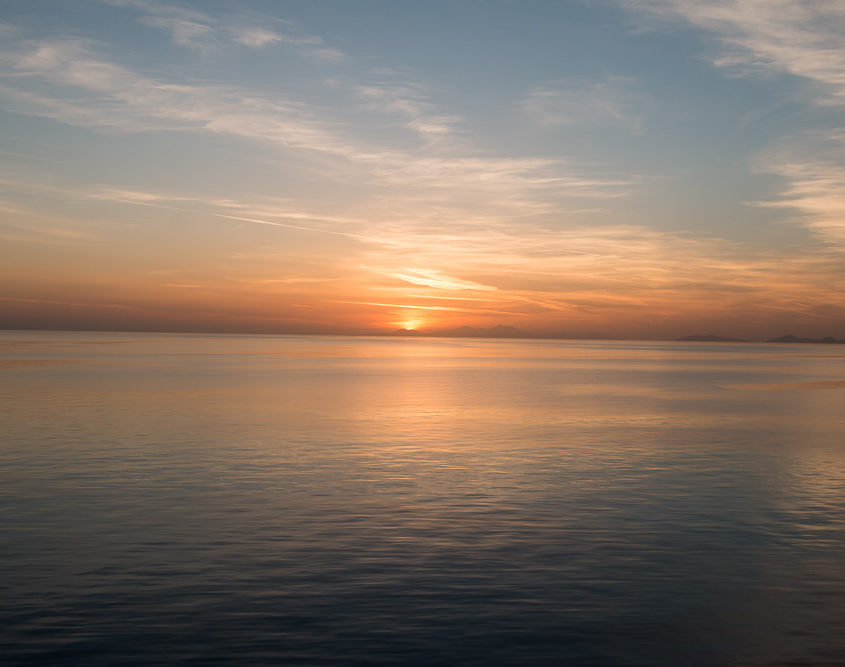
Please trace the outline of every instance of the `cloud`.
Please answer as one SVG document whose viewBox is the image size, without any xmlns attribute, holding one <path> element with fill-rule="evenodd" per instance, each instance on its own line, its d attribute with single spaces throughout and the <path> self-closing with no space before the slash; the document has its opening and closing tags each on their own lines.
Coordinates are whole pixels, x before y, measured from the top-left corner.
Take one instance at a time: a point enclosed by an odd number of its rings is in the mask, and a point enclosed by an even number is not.
<svg viewBox="0 0 845 667">
<path fill-rule="evenodd" d="M 216 30 L 207 24 L 175 17 L 163 16 L 149 16 L 142 19 L 142 23 L 154 27 L 163 28 L 170 31 L 174 43 L 187 48 L 203 49 L 213 45 L 216 35 Z"/>
<path fill-rule="evenodd" d="M 287 229 L 340 236 L 356 240 L 375 243 L 378 239 L 349 231 L 350 225 L 361 225 L 364 221 L 356 218 L 325 215 L 318 212 L 298 210 L 279 198 L 261 197 L 249 202 L 240 202 L 230 199 L 210 198 L 191 195 L 168 193 L 158 193 L 105 186 L 66 188 L 27 183 L 0 178 L 0 193 L 4 187 L 19 194 L 28 192 L 43 201 L 47 197 L 65 202 L 82 200 L 158 208 L 194 216 L 212 217 L 240 223 L 244 222 Z M 4 209 L 19 216 L 30 216 L 53 223 L 53 228 L 45 227 L 41 228 L 44 234 L 70 239 L 91 237 L 89 233 L 68 228 L 67 223 L 81 224 L 81 220 L 71 220 L 67 217 L 49 216 L 38 210 L 3 200 L 0 194 L 0 211 Z"/>
<path fill-rule="evenodd" d="M 706 2 L 691 0 L 635 0 L 624 6 L 640 10 L 659 23 L 668 19 L 680 19 L 715 36 L 721 42 L 721 49 L 713 59 L 714 65 L 728 68 L 742 75 L 780 73 L 798 77 L 812 85 L 812 95 L 804 98 L 822 106 L 845 106 L 845 4 L 837 0 L 815 0 L 811 2 L 797 2 L 793 0 L 717 0 Z M 840 127 L 805 133 L 783 142 L 787 147 L 765 153 L 755 160 L 757 171 L 777 175 L 783 180 L 779 195 L 756 205 L 783 209 L 794 213 L 794 220 L 805 226 L 832 248 L 845 249 L 845 138 Z"/>
<path fill-rule="evenodd" d="M 783 208 L 797 212 L 797 221 L 809 228 L 823 241 L 834 248 L 845 251 L 845 168 L 842 164 L 816 159 L 801 159 L 794 155 L 791 159 L 771 160 L 766 161 L 763 171 L 781 176 L 785 181 L 779 198 L 756 203 L 762 206 Z"/>
<path fill-rule="evenodd" d="M 430 141 L 436 141 L 443 137 L 454 133 L 454 125 L 462 121 L 460 117 L 436 113 L 434 105 L 427 100 L 424 88 L 418 84 L 381 82 L 358 86 L 356 92 L 365 102 L 368 109 L 386 113 L 398 114 L 406 119 L 405 126 Z"/>
<path fill-rule="evenodd" d="M 639 110 L 642 106 L 642 99 L 634 91 L 634 81 L 626 77 L 608 77 L 603 80 L 586 83 L 567 80 L 561 80 L 532 89 L 522 101 L 522 106 L 526 113 L 542 125 L 548 126 L 578 124 L 616 124 L 624 126 L 635 132 L 641 131 L 642 116 Z"/>
<path fill-rule="evenodd" d="M 102 3 L 117 7 L 132 9 L 143 14 L 139 20 L 143 24 L 170 32 L 172 41 L 183 47 L 198 50 L 208 50 L 218 44 L 218 33 L 217 22 L 205 13 L 154 0 L 98 0 Z"/>
<path fill-rule="evenodd" d="M 219 86 L 171 83 L 140 74 L 96 57 L 87 43 L 79 40 L 46 40 L 22 43 L 20 50 L 0 52 L 0 62 L 10 67 L 1 91 L 23 110 L 73 124 L 136 131 L 155 129 L 197 129 L 267 140 L 279 144 L 348 156 L 354 149 L 322 127 L 313 108 L 287 101 L 262 98 L 235 89 Z M 23 87 L 26 80 L 33 88 Z"/>
<path fill-rule="evenodd" d="M 391 245 L 363 247 L 362 265 L 380 267 L 371 272 L 415 285 L 415 292 L 389 281 L 373 279 L 368 289 L 382 296 L 368 300 L 389 307 L 413 309 L 433 296 L 459 297 L 468 289 L 463 283 L 482 285 L 495 289 L 471 291 L 477 313 L 495 310 L 509 317 L 487 318 L 486 323 L 521 321 L 525 326 L 589 331 L 598 329 L 629 337 L 663 321 L 688 322 L 686 327 L 699 320 L 718 321 L 740 335 L 760 335 L 788 317 L 793 321 L 823 321 L 825 313 L 845 311 L 845 296 L 837 287 L 842 264 L 837 254 L 817 249 L 761 250 L 719 239 L 697 239 L 632 225 L 578 226 L 555 230 L 531 226 L 516 226 L 488 221 L 485 227 L 467 225 L 433 234 L 422 228 L 397 230 Z M 438 322 L 447 322 L 451 304 L 442 305 Z M 407 270 L 407 266 L 441 266 L 437 271 Z M 750 312 L 756 313 L 754 323 L 746 321 Z"/>
<path fill-rule="evenodd" d="M 466 194 L 475 192 L 479 200 L 518 211 L 537 211 L 541 191 L 592 196 L 611 196 L 623 192 L 631 180 L 588 178 L 568 173 L 560 159 L 495 157 L 459 142 L 431 145 L 418 150 L 399 149 L 356 139 L 337 121 L 333 121 L 329 110 L 300 102 L 231 87 L 166 81 L 99 58 L 90 44 L 82 39 L 13 41 L 0 55 L 7 74 L 0 79 L 0 92 L 8 109 L 50 118 L 68 124 L 130 132 L 181 130 L 235 136 L 296 153 L 304 170 L 309 156 L 333 159 L 337 173 L 347 180 L 346 165 L 355 166 L 357 178 L 392 186 L 425 190 L 427 196 L 467 199 Z M 416 131 L 426 134 L 440 133 L 438 116 L 426 116 L 424 103 L 394 95 L 375 95 L 379 102 L 409 114 L 424 112 L 412 118 Z M 331 165 L 322 160 L 319 166 L 323 179 L 331 175 Z"/>
<path fill-rule="evenodd" d="M 168 31 L 174 43 L 186 48 L 202 52 L 209 52 L 228 43 L 234 43 L 253 48 L 262 48 L 275 43 L 283 43 L 292 46 L 300 54 L 320 60 L 333 61 L 343 60 L 343 52 L 326 45 L 323 39 L 318 36 L 307 34 L 290 22 L 264 16 L 259 17 L 243 14 L 226 15 L 216 18 L 200 11 L 154 0 L 98 0 L 104 4 L 131 9 L 141 13 L 140 22 L 146 25 Z M 268 28 L 266 24 L 272 25 L 274 29 Z"/>
<path fill-rule="evenodd" d="M 344 236 L 358 242 L 344 245 L 344 253 L 328 262 L 325 246 L 319 243 L 313 256 L 298 256 L 294 265 L 284 236 L 275 244 L 262 234 L 262 246 L 216 256 L 214 277 L 186 269 L 166 277 L 167 284 L 205 286 L 213 292 L 238 290 L 307 301 L 314 307 L 336 300 L 398 311 L 418 309 L 432 314 L 428 322 L 449 323 L 462 316 L 480 324 L 514 321 L 533 330 L 542 321 L 547 331 L 558 325 L 585 331 L 607 328 L 607 322 L 615 323 L 611 333 L 625 335 L 660 318 L 708 317 L 741 323 L 754 311 L 756 326 L 788 317 L 824 322 L 831 312 L 845 311 L 845 295 L 839 287 L 842 254 L 817 248 L 764 251 L 718 239 L 698 239 L 632 225 L 572 225 L 562 230 L 514 222 L 486 214 L 460 221 L 457 208 L 453 224 L 432 228 L 424 214 L 402 220 L 366 215 L 343 217 L 300 208 L 286 200 L 266 198 L 240 200 L 102 186 L 89 189 L 42 187 L 31 199 L 104 202 L 128 206 L 158 207 L 183 214 L 178 217 L 202 226 L 212 218 L 233 223 L 232 231 L 243 241 L 242 222 L 270 226 L 283 235 L 289 230 Z M 96 226 L 103 213 L 116 219 L 126 218 L 109 207 L 84 223 Z M 77 225 L 65 218 L 61 229 L 72 234 Z M 85 217 L 89 211 L 77 205 L 70 207 Z M 41 236 L 47 240 L 54 231 L 45 229 Z M 828 174 L 831 188 L 836 175 Z"/>
<path fill-rule="evenodd" d="M 644 12 L 659 23 L 671 17 L 678 18 L 712 33 L 722 42 L 725 50 L 713 60 L 717 66 L 737 68 L 742 72 L 766 70 L 791 74 L 816 83 L 818 99 L 825 104 L 845 105 L 845 5 L 839 0 L 796 1 L 792 0 L 712 0 L 705 2 L 697 0 L 632 0 L 621 5 L 626 8 Z"/>
<path fill-rule="evenodd" d="M 331 234 L 366 241 L 375 241 L 369 237 L 337 228 L 338 222 L 344 227 L 363 221 L 352 218 L 322 215 L 318 213 L 294 210 L 271 199 L 269 203 L 239 202 L 228 199 L 210 199 L 196 196 L 155 193 L 107 187 L 99 187 L 87 190 L 65 191 L 69 196 L 89 199 L 163 208 L 190 214 L 204 215 L 239 222 L 244 222 L 323 234 Z M 327 223 L 322 226 L 317 226 L 312 223 Z M 302 224 L 294 224 L 289 221 L 297 221 Z"/>
<path fill-rule="evenodd" d="M 251 27 L 246 28 L 235 29 L 234 34 L 235 41 L 248 46 L 259 48 L 283 40 L 278 34 L 263 28 Z"/>
<path fill-rule="evenodd" d="M 92 240 L 96 236 L 89 231 L 80 229 L 69 222 L 68 218 L 47 214 L 40 210 L 28 207 L 0 196 L 0 237 L 9 240 L 44 243 L 60 243 L 86 241 Z M 81 221 L 74 221 L 79 225 Z"/>
<path fill-rule="evenodd" d="M 412 269 L 408 268 L 401 273 L 389 273 L 388 275 L 411 284 L 430 287 L 447 290 L 463 290 L 496 291 L 495 287 L 475 282 L 448 276 L 439 271 L 430 269 Z"/>
</svg>

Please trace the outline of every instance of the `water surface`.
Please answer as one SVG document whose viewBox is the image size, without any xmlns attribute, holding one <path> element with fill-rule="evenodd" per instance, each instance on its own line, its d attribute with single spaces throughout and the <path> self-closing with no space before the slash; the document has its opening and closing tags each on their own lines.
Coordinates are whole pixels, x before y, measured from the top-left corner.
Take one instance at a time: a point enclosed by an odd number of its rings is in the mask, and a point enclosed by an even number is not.
<svg viewBox="0 0 845 667">
<path fill-rule="evenodd" d="M 845 346 L 385 338 L 0 332 L 0 381 L 3 433 L 0 449 L 0 653 L 8 664 L 429 664 L 706 665 L 845 664 Z"/>
</svg>

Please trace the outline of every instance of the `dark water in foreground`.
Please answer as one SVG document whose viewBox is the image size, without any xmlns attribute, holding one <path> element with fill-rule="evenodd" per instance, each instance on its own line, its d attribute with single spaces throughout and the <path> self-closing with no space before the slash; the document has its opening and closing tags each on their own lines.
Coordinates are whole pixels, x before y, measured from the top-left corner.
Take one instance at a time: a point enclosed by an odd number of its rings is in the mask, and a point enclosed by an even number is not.
<svg viewBox="0 0 845 667">
<path fill-rule="evenodd" d="M 0 654 L 5 664 L 364 664 L 677 665 L 845 664 L 845 346 L 145 335 L 1 332 L 2 443 L 0 454 Z"/>
</svg>

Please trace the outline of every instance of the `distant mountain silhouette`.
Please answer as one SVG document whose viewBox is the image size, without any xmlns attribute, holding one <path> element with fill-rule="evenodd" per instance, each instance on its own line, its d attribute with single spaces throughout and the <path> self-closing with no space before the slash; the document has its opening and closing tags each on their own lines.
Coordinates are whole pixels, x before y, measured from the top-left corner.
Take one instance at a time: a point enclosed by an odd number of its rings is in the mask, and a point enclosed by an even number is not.
<svg viewBox="0 0 845 667">
<path fill-rule="evenodd" d="M 713 334 L 695 334 L 675 339 L 678 341 L 703 342 L 745 342 L 743 339 L 723 337 Z"/>
<path fill-rule="evenodd" d="M 394 331 L 392 335 L 411 336 L 417 336 L 424 335 L 420 331 L 413 329 L 407 329 L 401 328 Z"/>
<path fill-rule="evenodd" d="M 792 335 L 785 335 L 778 338 L 771 339 L 766 342 L 779 343 L 804 343 L 827 344 L 845 344 L 845 340 L 838 340 L 830 336 L 818 339 L 797 337 Z"/>
</svg>

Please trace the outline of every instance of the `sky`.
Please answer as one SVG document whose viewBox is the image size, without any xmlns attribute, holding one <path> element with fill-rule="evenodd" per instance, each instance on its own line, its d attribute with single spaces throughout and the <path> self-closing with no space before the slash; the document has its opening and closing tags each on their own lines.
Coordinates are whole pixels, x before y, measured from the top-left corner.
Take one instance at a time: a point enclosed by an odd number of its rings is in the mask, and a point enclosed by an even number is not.
<svg viewBox="0 0 845 667">
<path fill-rule="evenodd" d="M 4 0 L 0 8 L 0 328 L 298 333 L 365 333 L 506 325 L 537 335 L 669 338 L 696 333 L 759 339 L 785 334 L 845 337 L 845 4 L 839 0 L 432 0 L 186 1 L 142 0 Z"/>
</svg>

